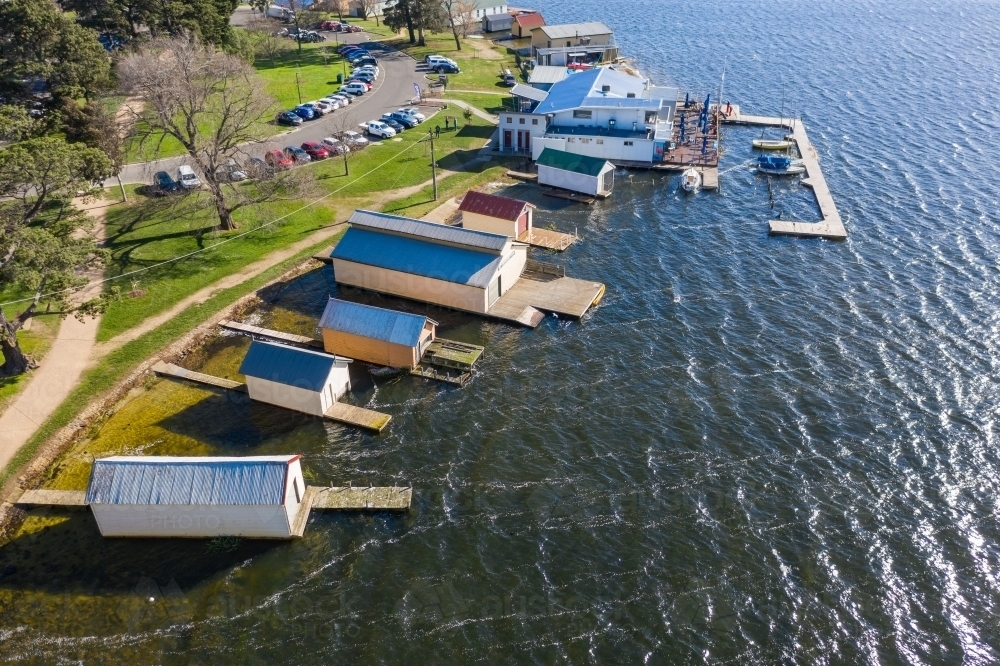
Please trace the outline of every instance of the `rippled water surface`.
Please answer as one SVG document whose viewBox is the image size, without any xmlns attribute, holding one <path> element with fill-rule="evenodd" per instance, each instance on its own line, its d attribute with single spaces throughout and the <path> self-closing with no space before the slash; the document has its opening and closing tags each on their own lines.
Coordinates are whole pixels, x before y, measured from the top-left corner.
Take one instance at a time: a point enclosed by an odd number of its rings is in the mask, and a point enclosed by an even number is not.
<svg viewBox="0 0 1000 666">
<path fill-rule="evenodd" d="M 443 335 L 488 345 L 475 380 L 462 390 L 412 380 L 359 378 L 355 401 L 393 414 L 389 431 L 378 437 L 164 382 L 137 396 L 64 462 L 65 479 L 85 478 L 86 456 L 112 449 L 162 453 L 302 453 L 314 483 L 413 483 L 416 506 L 406 516 L 313 516 L 304 539 L 293 543 L 102 542 L 87 513 L 32 517 L 22 538 L 0 550 L 0 653 L 5 661 L 105 660 L 147 663 L 401 662 L 804 663 L 994 663 L 1000 659 L 1000 551 L 996 501 L 1000 485 L 997 431 L 1000 271 L 998 64 L 1000 10 L 995 2 L 715 2 L 546 0 L 549 23 L 599 19 L 615 28 L 621 48 L 655 81 L 703 93 L 717 88 L 726 61 L 725 96 L 752 112 L 775 113 L 784 104 L 803 117 L 851 238 L 841 243 L 767 237 L 767 218 L 817 218 L 809 192 L 793 182 L 775 183 L 772 211 L 766 182 L 746 169 L 753 129 L 726 129 L 722 191 L 686 197 L 664 177 L 621 173 L 614 197 L 588 209 L 537 197 L 524 185 L 513 191 L 540 204 L 537 220 L 584 237 L 561 257 L 571 275 L 607 282 L 609 295 L 582 323 L 549 318 L 534 332 L 432 310 Z M 258 316 L 261 322 L 310 333 L 334 280 L 327 268 L 274 292 Z M 197 359 L 218 374 L 234 373 L 245 340 L 223 338 Z"/>
</svg>

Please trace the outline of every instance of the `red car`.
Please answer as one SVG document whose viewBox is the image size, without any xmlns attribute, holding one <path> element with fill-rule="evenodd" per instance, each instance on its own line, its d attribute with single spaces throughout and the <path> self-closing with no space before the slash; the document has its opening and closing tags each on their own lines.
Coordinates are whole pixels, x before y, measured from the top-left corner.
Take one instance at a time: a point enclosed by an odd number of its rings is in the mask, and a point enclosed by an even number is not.
<svg viewBox="0 0 1000 666">
<path fill-rule="evenodd" d="M 265 154 L 264 159 L 265 163 L 273 168 L 282 170 L 291 168 L 293 161 L 287 157 L 284 156 L 281 151 L 275 150 L 270 150 Z"/>
<path fill-rule="evenodd" d="M 348 25 L 343 27 L 343 31 L 345 32 L 356 33 L 364 31 L 360 26 L 352 25 Z"/>
<path fill-rule="evenodd" d="M 317 142 L 312 141 L 308 141 L 301 144 L 301 148 L 314 160 L 324 159 L 329 157 L 329 153 L 323 145 Z"/>
</svg>

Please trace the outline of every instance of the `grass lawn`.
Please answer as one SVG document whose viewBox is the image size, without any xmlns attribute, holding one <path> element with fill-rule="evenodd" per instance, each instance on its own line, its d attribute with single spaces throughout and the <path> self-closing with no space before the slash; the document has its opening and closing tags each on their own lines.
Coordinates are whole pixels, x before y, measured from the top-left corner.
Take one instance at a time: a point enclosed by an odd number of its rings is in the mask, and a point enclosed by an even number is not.
<svg viewBox="0 0 1000 666">
<path fill-rule="evenodd" d="M 461 73 L 449 75 L 449 87 L 454 89 L 493 92 L 504 92 L 510 89 L 501 83 L 499 75 L 502 70 L 509 69 L 517 76 L 518 72 L 514 55 L 507 52 L 507 48 L 492 46 L 485 40 L 462 39 L 462 51 L 457 49 L 451 33 L 434 33 L 425 35 L 426 46 L 410 45 L 404 37 L 385 42 L 407 53 L 422 63 L 426 55 L 437 54 L 453 59 L 458 63 Z M 492 58 L 485 57 L 482 50 L 495 54 Z M 478 42 L 479 49 L 474 46 L 472 42 Z M 436 80 L 437 75 L 431 74 L 431 78 Z"/>
<path fill-rule="evenodd" d="M 50 347 L 61 323 L 59 315 L 52 314 L 48 315 L 43 314 L 31 318 L 31 331 L 20 330 L 17 335 L 22 351 L 33 356 L 37 361 L 41 361 Z M 24 387 L 31 376 L 31 372 L 11 377 L 0 377 L 0 411 L 2 411 Z M 19 314 L 30 304 L 26 302 L 3 306 L 4 315 L 10 320 Z M 32 294 L 22 293 L 11 289 L 0 293 L 0 302 L 22 298 Z"/>
<path fill-rule="evenodd" d="M 458 173 L 438 181 L 438 200 L 433 199 L 433 186 L 428 186 L 411 196 L 393 201 L 384 207 L 385 212 L 413 218 L 420 218 L 451 198 L 489 182 L 506 182 L 505 174 L 509 167 L 494 160 L 488 163 L 477 164 L 475 168 L 467 172 Z"/>
<path fill-rule="evenodd" d="M 497 115 L 506 110 L 510 110 L 505 106 L 511 98 L 508 93 L 495 94 L 491 93 L 457 93 L 447 92 L 442 99 L 446 100 L 451 99 L 457 99 L 470 104 L 488 113 Z"/>
</svg>

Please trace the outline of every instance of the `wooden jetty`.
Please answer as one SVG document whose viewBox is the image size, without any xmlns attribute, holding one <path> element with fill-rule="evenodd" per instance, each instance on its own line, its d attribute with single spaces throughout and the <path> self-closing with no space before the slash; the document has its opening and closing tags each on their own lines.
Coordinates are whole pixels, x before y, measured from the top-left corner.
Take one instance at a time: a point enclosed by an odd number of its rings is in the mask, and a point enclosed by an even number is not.
<svg viewBox="0 0 1000 666">
<path fill-rule="evenodd" d="M 30 506 L 53 506 L 75 508 L 87 507 L 85 491 L 77 491 L 42 489 L 25 490 L 13 503 L 17 505 Z"/>
<path fill-rule="evenodd" d="M 719 174 L 718 167 L 702 167 L 697 169 L 702 177 L 702 189 L 707 190 L 717 190 L 719 187 Z"/>
<path fill-rule="evenodd" d="M 324 414 L 325 418 L 335 421 L 380 432 L 384 429 L 391 419 L 390 415 L 343 403 L 337 402 Z M 229 390 L 247 392 L 246 384 L 185 369 L 176 365 L 159 361 L 152 368 L 153 372 L 162 376 L 186 380 L 201 384 Z"/>
<path fill-rule="evenodd" d="M 589 205 L 596 201 L 596 197 L 556 188 L 547 187 L 542 189 L 543 195 L 572 201 Z"/>
<path fill-rule="evenodd" d="M 298 346 L 323 350 L 323 345 L 322 341 L 307 336 L 303 336 L 255 326 L 231 320 L 224 320 L 218 323 L 221 328 L 245 335 L 254 339 L 271 341 Z"/>
<path fill-rule="evenodd" d="M 521 172 L 512 170 L 508 170 L 506 174 L 508 177 L 527 182 L 536 182 L 538 178 L 537 174 Z"/>
<path fill-rule="evenodd" d="M 547 229 L 533 228 L 520 234 L 517 238 L 518 242 L 526 243 L 533 246 L 558 251 L 563 251 L 576 241 L 577 237 L 573 234 L 569 234 Z"/>
<path fill-rule="evenodd" d="M 801 182 L 812 189 L 823 218 L 821 222 L 813 222 L 769 220 L 769 229 L 771 234 L 804 237 L 814 237 L 838 240 L 846 239 L 847 233 L 819 165 L 818 154 L 808 137 L 803 123 L 799 120 L 784 118 L 743 114 L 738 106 L 733 105 L 731 114 L 722 115 L 722 122 L 734 124 L 777 127 L 790 129 L 806 170 L 806 176 Z"/>
<path fill-rule="evenodd" d="M 315 493 L 311 508 L 319 510 L 371 510 L 404 511 L 409 509 L 412 501 L 412 487 L 359 487 L 350 486 L 346 487 L 310 487 L 306 490 L 313 489 Z"/>
<path fill-rule="evenodd" d="M 544 313 L 549 312 L 561 316 L 579 319 L 593 306 L 597 305 L 603 297 L 606 289 L 603 283 L 566 277 L 563 267 L 552 264 L 530 261 L 520 279 L 505 294 L 498 298 L 487 312 L 488 316 L 515 322 L 533 328 L 538 326 L 544 318 Z"/>
</svg>

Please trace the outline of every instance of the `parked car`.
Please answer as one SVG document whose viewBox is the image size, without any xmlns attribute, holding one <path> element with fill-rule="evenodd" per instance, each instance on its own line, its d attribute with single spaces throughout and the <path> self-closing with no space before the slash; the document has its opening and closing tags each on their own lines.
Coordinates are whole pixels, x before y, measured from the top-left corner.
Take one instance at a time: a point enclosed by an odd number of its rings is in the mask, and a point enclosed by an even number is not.
<svg viewBox="0 0 1000 666">
<path fill-rule="evenodd" d="M 358 83 L 364 86 L 366 92 L 371 90 L 374 84 L 370 82 L 363 79 L 350 79 L 346 82 L 349 84 Z"/>
<path fill-rule="evenodd" d="M 360 68 L 354 69 L 352 72 L 352 76 L 361 75 L 366 75 L 370 76 L 374 79 L 377 79 L 379 74 L 378 72 L 378 68 L 373 66 L 368 65 Z"/>
<path fill-rule="evenodd" d="M 359 81 L 348 83 L 339 90 L 356 96 L 364 95 L 368 90 L 367 85 Z"/>
<path fill-rule="evenodd" d="M 334 31 L 338 31 L 340 28 L 340 24 L 338 21 L 327 20 L 319 22 L 318 29 L 323 30 Z"/>
<path fill-rule="evenodd" d="M 385 123 L 381 121 L 369 121 L 366 125 L 366 130 L 370 135 L 385 138 L 390 138 L 396 135 L 395 130 Z"/>
<path fill-rule="evenodd" d="M 273 177 L 275 169 L 269 165 L 264 160 L 255 157 L 250 159 L 247 164 L 247 171 L 250 178 L 255 179 L 263 179 Z"/>
<path fill-rule="evenodd" d="M 170 193 L 175 193 L 178 189 L 178 183 L 165 171 L 159 171 L 154 174 L 153 183 L 153 191 L 156 196 L 164 196 Z"/>
<path fill-rule="evenodd" d="M 312 120 L 316 118 L 316 115 L 312 108 L 303 105 L 299 105 L 293 109 L 294 113 L 304 120 Z"/>
<path fill-rule="evenodd" d="M 331 99 L 335 99 L 340 101 L 342 106 L 350 105 L 353 101 L 353 96 L 348 94 L 341 93 L 337 92 L 339 93 L 334 93 L 328 96 Z"/>
<path fill-rule="evenodd" d="M 399 108 L 397 112 L 406 113 L 413 117 L 417 119 L 418 122 L 422 122 L 426 120 L 426 116 L 420 112 L 418 108 L 410 106 L 410 107 Z"/>
<path fill-rule="evenodd" d="M 360 47 L 354 44 L 345 44 L 337 49 L 340 54 L 344 54 L 349 51 L 356 50 L 360 50 Z"/>
<path fill-rule="evenodd" d="M 202 185 L 201 181 L 189 165 L 182 165 L 178 167 L 178 182 L 181 188 L 189 190 L 199 189 Z"/>
<path fill-rule="evenodd" d="M 301 42 L 306 43 L 315 43 L 325 41 L 326 37 L 314 31 L 305 31 L 297 34 L 296 39 Z"/>
<path fill-rule="evenodd" d="M 350 79 L 356 80 L 360 80 L 373 84 L 375 80 L 375 76 L 371 72 L 360 71 L 356 70 L 351 76 Z"/>
<path fill-rule="evenodd" d="M 439 74 L 455 74 L 462 73 L 460 69 L 456 64 L 448 63 L 441 63 L 434 66 L 433 71 Z"/>
<path fill-rule="evenodd" d="M 368 139 L 363 136 L 359 133 L 355 131 L 348 130 L 341 133 L 337 137 L 353 149 L 365 148 L 369 143 Z"/>
<path fill-rule="evenodd" d="M 368 56 L 362 56 L 362 57 L 351 59 L 350 62 L 352 66 L 357 67 L 365 65 L 373 65 L 378 66 L 378 61 L 374 57 Z"/>
<path fill-rule="evenodd" d="M 289 159 L 295 164 L 305 164 L 310 162 L 313 160 L 306 151 L 297 146 L 287 146 L 284 150 L 284 156 Z"/>
<path fill-rule="evenodd" d="M 298 126 L 302 124 L 303 119 L 300 115 L 293 111 L 283 111 L 278 114 L 276 118 L 277 124 L 287 126 Z"/>
<path fill-rule="evenodd" d="M 266 152 L 264 158 L 265 165 L 277 170 L 282 170 L 290 168 L 294 162 L 280 151 L 274 149 Z"/>
<path fill-rule="evenodd" d="M 380 119 L 381 122 L 387 125 L 394 130 L 396 134 L 402 133 L 406 128 L 400 123 L 392 118 L 390 113 L 388 113 L 383 115 Z"/>
<path fill-rule="evenodd" d="M 390 113 L 383 114 L 383 120 L 387 117 L 403 126 L 404 128 L 409 129 L 414 127 L 420 123 L 414 116 L 398 111 Z"/>
<path fill-rule="evenodd" d="M 331 112 L 344 106 L 344 102 L 340 99 L 330 96 L 332 97 L 325 97 L 318 101 L 322 102 L 328 106 Z"/>
<path fill-rule="evenodd" d="M 227 162 L 218 169 L 219 174 L 222 179 L 232 182 L 242 181 L 248 179 L 248 176 L 246 172 L 235 159 L 231 158 L 227 160 Z"/>
<path fill-rule="evenodd" d="M 320 142 L 330 155 L 341 155 L 346 152 L 350 152 L 350 149 L 348 145 L 339 139 L 332 137 L 326 137 Z"/>
<path fill-rule="evenodd" d="M 305 151 L 311 160 L 318 160 L 325 159 L 331 155 L 329 153 L 321 143 L 313 141 L 308 141 L 301 144 L 301 149 Z"/>
<path fill-rule="evenodd" d="M 509 69 L 504 70 L 503 77 L 503 82 L 505 86 L 513 87 L 517 83 L 516 79 L 512 73 Z"/>
<path fill-rule="evenodd" d="M 371 54 L 368 50 L 355 46 L 349 46 L 341 52 L 341 56 L 342 55 L 347 58 L 352 57 L 366 56 L 370 56 Z"/>
<path fill-rule="evenodd" d="M 328 106 L 317 101 L 311 101 L 313 102 L 308 102 L 302 105 L 308 107 L 312 109 L 314 113 L 318 116 L 323 116 L 332 110 Z"/>
</svg>

